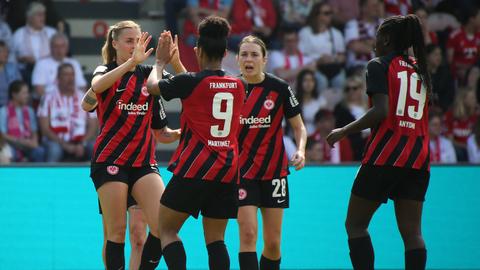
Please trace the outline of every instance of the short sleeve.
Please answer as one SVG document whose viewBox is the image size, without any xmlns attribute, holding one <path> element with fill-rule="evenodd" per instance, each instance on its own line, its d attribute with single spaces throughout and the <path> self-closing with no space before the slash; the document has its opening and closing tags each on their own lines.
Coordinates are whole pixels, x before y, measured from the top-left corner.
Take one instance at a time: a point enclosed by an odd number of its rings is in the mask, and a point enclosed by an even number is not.
<svg viewBox="0 0 480 270">
<path fill-rule="evenodd" d="M 285 88 L 284 89 L 285 94 L 284 97 L 284 113 L 286 118 L 289 119 L 296 116 L 301 113 L 301 111 L 299 103 L 293 91 L 289 85 L 288 84 L 284 84 Z"/>
<path fill-rule="evenodd" d="M 97 75 L 102 75 L 108 72 L 108 67 L 105 65 L 99 65 L 101 66 L 97 66 L 93 73 L 93 77 L 95 77 Z"/>
<path fill-rule="evenodd" d="M 40 104 L 37 110 L 37 116 L 40 117 L 48 117 L 49 115 L 49 104 L 48 100 L 52 98 L 52 97 L 47 94 L 48 95 L 44 95 L 41 99 Z"/>
<path fill-rule="evenodd" d="M 184 73 L 173 77 L 169 79 L 163 79 L 158 82 L 159 90 L 160 88 L 161 96 L 167 101 L 176 98 L 184 99 L 188 97 L 192 93 L 195 86 L 195 78 L 192 73 Z"/>
<path fill-rule="evenodd" d="M 366 83 L 367 95 L 371 96 L 379 93 L 388 95 L 388 91 L 387 72 L 386 67 L 382 64 L 378 58 L 377 58 L 370 61 L 367 66 L 366 79 Z"/>
<path fill-rule="evenodd" d="M 162 99 L 158 96 L 154 96 L 153 113 L 151 125 L 152 130 L 153 129 L 161 129 L 167 126 L 168 122 L 166 117 L 166 113 L 164 107 Z"/>
</svg>

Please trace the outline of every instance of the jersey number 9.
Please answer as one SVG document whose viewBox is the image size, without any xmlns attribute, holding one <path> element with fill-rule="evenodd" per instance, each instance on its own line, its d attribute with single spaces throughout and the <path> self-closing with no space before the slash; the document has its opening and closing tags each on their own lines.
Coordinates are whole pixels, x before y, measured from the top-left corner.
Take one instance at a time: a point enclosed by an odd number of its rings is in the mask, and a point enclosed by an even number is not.
<svg viewBox="0 0 480 270">
<path fill-rule="evenodd" d="M 231 124 L 233 109 L 233 100 L 234 98 L 232 94 L 227 92 L 220 92 L 215 94 L 212 105 L 212 114 L 215 119 L 223 120 L 224 121 L 223 125 L 223 129 L 220 129 L 220 125 L 215 125 L 211 126 L 210 131 L 212 137 L 219 138 L 227 137 L 230 132 Z M 226 102 L 225 111 L 222 111 L 221 105 L 224 100 Z"/>
</svg>

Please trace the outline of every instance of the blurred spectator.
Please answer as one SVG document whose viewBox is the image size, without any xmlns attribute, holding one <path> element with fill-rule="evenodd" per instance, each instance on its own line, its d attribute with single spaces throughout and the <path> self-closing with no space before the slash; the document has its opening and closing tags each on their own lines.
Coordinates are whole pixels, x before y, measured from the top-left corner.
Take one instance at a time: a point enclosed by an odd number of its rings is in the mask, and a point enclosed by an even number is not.
<svg viewBox="0 0 480 270">
<path fill-rule="evenodd" d="M 32 84 L 34 88 L 37 100 L 46 93 L 55 89 L 57 82 L 57 74 L 58 66 L 63 63 L 69 63 L 75 68 L 75 86 L 81 90 L 86 90 L 87 83 L 84 77 L 82 70 L 78 61 L 72 58 L 66 57 L 69 49 L 69 42 L 67 36 L 61 33 L 57 33 L 51 38 L 50 42 L 51 56 L 39 60 L 35 65 L 32 75 Z"/>
<path fill-rule="evenodd" d="M 351 20 L 347 23 L 345 29 L 345 41 L 347 45 L 347 66 L 355 71 L 359 70 L 363 70 L 368 61 L 375 56 L 374 52 L 375 36 L 377 29 L 383 20 L 382 17 L 382 13 L 383 3 L 379 0 L 360 0 L 360 18 Z"/>
<path fill-rule="evenodd" d="M 306 19 L 310 11 L 313 6 L 319 0 L 279 0 L 277 1 L 279 9 L 281 15 L 281 19 L 280 26 L 283 27 L 288 27 L 296 29 L 299 29 L 306 24 Z"/>
<path fill-rule="evenodd" d="M 386 17 L 388 17 L 396 15 L 407 15 L 413 13 L 412 5 L 412 1 L 410 0 L 384 0 L 384 2 Z"/>
<path fill-rule="evenodd" d="M 433 163 L 453 163 L 457 162 L 455 150 L 453 145 L 451 141 L 447 138 L 441 135 L 442 129 L 441 121 L 442 119 L 442 115 L 437 113 L 429 113 L 429 126 L 430 144 L 429 142 L 430 150 L 430 161 Z"/>
<path fill-rule="evenodd" d="M 28 19 L 26 13 L 33 3 L 37 3 L 41 4 L 45 7 L 46 11 L 45 15 L 46 19 L 46 25 L 56 29 L 60 32 L 64 33 L 68 35 L 68 25 L 65 21 L 60 15 L 57 11 L 54 4 L 54 0 L 17 0 L 13 1 L 9 0 L 11 1 L 7 1 L 7 13 L 6 20 L 12 29 L 14 31 L 21 27 L 25 25 L 25 24 Z"/>
<path fill-rule="evenodd" d="M 477 102 L 476 93 L 473 89 L 468 88 L 457 90 L 453 106 L 453 108 L 446 113 L 445 116 L 446 136 L 453 142 L 455 149 L 458 161 L 468 161 L 466 146 L 468 138 L 472 133 L 473 127 L 479 117 L 480 113 Z"/>
<path fill-rule="evenodd" d="M 8 164 L 11 162 L 12 158 L 12 151 L 10 147 L 6 142 L 1 132 L 0 134 L 0 164 Z"/>
<path fill-rule="evenodd" d="M 29 161 L 38 162 L 44 161 L 45 155 L 44 149 L 39 145 L 38 132 L 38 127 L 33 108 L 28 105 L 29 99 L 29 92 L 28 85 L 22 81 L 15 81 L 11 83 L 9 90 L 9 95 L 10 101 L 7 105 L 0 108 L 0 133 L 2 133 L 4 138 L 12 148 L 12 161 L 19 162 Z"/>
<path fill-rule="evenodd" d="M 342 127 L 358 119 L 368 111 L 367 97 L 364 90 L 365 89 L 364 80 L 358 76 L 348 77 L 344 90 L 344 95 L 343 100 L 336 105 L 334 109 L 334 115 L 336 119 L 336 127 Z M 354 154 L 354 160 L 361 160 L 365 144 L 365 140 L 369 133 L 368 129 L 361 132 L 355 133 L 348 136 L 352 146 Z"/>
<path fill-rule="evenodd" d="M 316 61 L 318 73 L 316 74 L 320 90 L 328 88 L 330 86 L 336 89 L 341 89 L 345 82 L 345 73 L 344 69 L 345 63 L 345 45 L 342 33 L 338 30 L 331 26 L 333 12 L 331 6 L 325 2 L 320 2 L 314 5 L 307 19 L 307 26 L 301 29 L 299 36 L 300 41 L 299 46 L 300 50 L 308 57 L 312 58 Z"/>
<path fill-rule="evenodd" d="M 328 0 L 328 2 L 331 6 L 334 12 L 333 19 L 333 24 L 339 29 L 343 31 L 346 23 L 351 20 L 358 18 L 359 14 L 359 0 Z"/>
<path fill-rule="evenodd" d="M 31 82 L 31 74 L 35 62 L 42 58 L 49 56 L 50 52 L 49 39 L 57 32 L 52 28 L 45 25 L 45 12 L 46 10 L 44 5 L 36 2 L 32 2 L 29 7 L 26 14 L 27 16 L 27 21 L 26 25 L 16 30 L 13 37 L 13 43 L 14 53 L 18 61 L 23 64 L 20 66 L 23 78 L 29 83 Z"/>
<path fill-rule="evenodd" d="M 275 50 L 270 52 L 268 64 L 268 70 L 272 73 L 288 82 L 292 86 L 299 73 L 302 69 L 307 68 L 314 70 L 316 69 L 316 65 L 312 58 L 304 55 L 298 48 L 299 42 L 298 34 L 294 28 L 290 27 L 285 27 L 282 31 L 282 44 L 283 50 Z"/>
<path fill-rule="evenodd" d="M 447 65 L 443 63 L 442 57 L 443 59 L 441 48 L 437 45 L 430 44 L 426 47 L 427 59 L 427 68 L 431 75 L 432 87 L 435 98 L 434 102 L 437 102 L 444 112 L 452 105 L 455 93 L 455 85 L 449 69 Z"/>
<path fill-rule="evenodd" d="M 463 27 L 451 33 L 447 45 L 447 53 L 448 57 L 447 59 L 455 79 L 457 80 L 460 86 L 466 85 L 466 75 L 468 70 L 479 61 L 480 57 L 479 47 L 480 45 L 480 11 L 477 7 L 464 11 L 465 15 L 460 18 Z"/>
<path fill-rule="evenodd" d="M 424 35 L 424 39 L 425 45 L 434 44 L 438 44 L 438 38 L 436 32 L 430 30 L 428 22 L 428 19 L 429 15 L 427 11 L 424 7 L 420 7 L 415 10 L 415 13 L 419 19 L 421 23 L 422 29 Z"/>
<path fill-rule="evenodd" d="M 3 41 L 8 47 L 11 51 L 11 49 L 13 45 L 13 39 L 11 30 L 8 24 L 3 20 L 3 17 L 0 13 L 0 41 Z M 12 54 L 9 59 L 9 61 L 14 61 L 15 59 L 16 58 Z"/>
<path fill-rule="evenodd" d="M 0 41 L 0 107 L 6 105 L 8 100 L 8 90 L 10 83 L 16 80 L 21 80 L 21 76 L 17 66 L 15 63 L 8 62 L 9 54 L 9 50 L 7 45 L 4 41 Z"/>
<path fill-rule="evenodd" d="M 73 66 L 67 62 L 58 66 L 58 88 L 46 94 L 42 99 L 38 114 L 40 126 L 43 136 L 43 143 L 47 151 L 47 162 L 57 162 L 63 160 L 72 160 L 76 161 L 89 159 L 93 150 L 93 140 L 96 134 L 96 120 L 89 115 L 81 108 L 82 92 L 75 88 L 75 74 Z"/>
<path fill-rule="evenodd" d="M 180 13 L 186 8 L 187 0 L 165 0 L 164 2 L 165 18 L 166 29 L 171 31 L 172 35 L 179 34 L 178 29 L 178 18 Z"/>
<path fill-rule="evenodd" d="M 233 0 L 188 0 L 187 5 L 187 16 L 184 21 L 183 31 L 183 35 L 185 39 L 186 44 L 192 47 L 196 47 L 197 35 L 197 29 L 198 25 L 202 19 L 208 16 L 213 15 L 221 16 L 227 19 L 233 2 Z"/>
<path fill-rule="evenodd" d="M 471 163 L 480 163 L 480 119 L 478 119 L 474 126 L 472 134 L 469 137 L 467 141 L 468 161 Z"/>
<path fill-rule="evenodd" d="M 322 109 L 317 112 L 315 116 L 315 132 L 307 138 L 307 144 L 306 157 L 307 161 L 318 162 L 337 163 L 349 161 L 353 161 L 353 152 L 348 138 L 345 138 L 335 143 L 333 148 L 329 146 L 325 139 L 328 134 L 335 128 L 335 119 L 333 115 L 330 111 Z"/>
<path fill-rule="evenodd" d="M 302 117 L 304 121 L 305 126 L 307 130 L 307 136 L 312 134 L 315 130 L 314 117 L 318 110 L 325 107 L 327 102 L 318 92 L 317 83 L 314 72 L 310 70 L 306 69 L 300 72 L 297 79 L 296 88 L 296 93 L 302 112 Z"/>
<path fill-rule="evenodd" d="M 238 45 L 243 37 L 250 34 L 254 34 L 259 37 L 269 46 L 272 34 L 276 27 L 277 23 L 277 14 L 272 0 L 234 0 L 230 14 L 231 32 L 229 39 L 229 49 L 231 50 L 238 51 Z"/>
</svg>

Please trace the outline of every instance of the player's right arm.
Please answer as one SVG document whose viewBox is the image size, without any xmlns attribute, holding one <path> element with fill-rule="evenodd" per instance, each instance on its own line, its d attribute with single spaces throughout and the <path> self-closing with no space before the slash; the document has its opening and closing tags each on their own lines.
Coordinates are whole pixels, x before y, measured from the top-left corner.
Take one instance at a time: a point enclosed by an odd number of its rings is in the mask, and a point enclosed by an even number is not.
<svg viewBox="0 0 480 270">
<path fill-rule="evenodd" d="M 104 74 L 100 74 L 93 77 L 92 82 L 91 88 L 93 92 L 97 94 L 105 91 L 109 88 L 126 73 L 135 68 L 139 64 L 146 60 L 153 51 L 153 47 L 147 51 L 145 51 L 147 46 L 151 39 L 151 36 L 147 33 L 143 31 L 141 38 L 138 40 L 131 58 L 114 69 Z"/>
<path fill-rule="evenodd" d="M 147 83 L 147 88 L 149 93 L 155 95 L 160 95 L 161 90 L 158 84 L 159 81 L 162 77 L 164 68 L 170 61 L 175 54 L 177 49 L 172 40 L 170 32 L 165 31 L 161 33 L 161 34 L 158 40 L 158 43 L 156 51 L 156 63 L 153 68 L 148 78 Z"/>
</svg>

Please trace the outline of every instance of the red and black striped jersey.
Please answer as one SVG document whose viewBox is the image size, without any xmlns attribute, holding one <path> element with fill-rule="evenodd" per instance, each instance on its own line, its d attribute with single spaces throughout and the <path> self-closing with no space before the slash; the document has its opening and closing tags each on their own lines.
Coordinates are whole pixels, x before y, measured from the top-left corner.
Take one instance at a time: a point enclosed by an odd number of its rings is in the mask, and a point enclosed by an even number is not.
<svg viewBox="0 0 480 270">
<path fill-rule="evenodd" d="M 289 174 L 288 162 L 283 141 L 283 135 L 282 122 L 284 115 L 287 119 L 299 115 L 301 111 L 299 104 L 290 86 L 283 80 L 271 74 L 265 73 L 265 78 L 260 84 L 248 84 L 247 100 L 243 108 L 240 122 L 241 126 L 239 134 L 240 164 L 240 169 L 241 177 L 247 179 L 255 179 L 270 180 L 276 178 L 283 177 Z"/>
<path fill-rule="evenodd" d="M 138 65 L 133 72 L 127 72 L 107 90 L 97 95 L 98 103 L 97 110 L 97 114 L 100 126 L 100 132 L 96 140 L 92 160 L 95 163 L 107 163 L 125 166 L 139 167 L 152 164 L 156 164 L 155 157 L 155 142 L 152 129 L 161 129 L 167 125 L 166 115 L 160 98 L 150 95 L 146 88 L 146 81 L 152 69 L 152 66 Z M 106 65 L 102 65 L 96 68 L 94 75 L 104 74 L 112 70 L 117 67 L 117 63 L 111 63 Z M 163 76 L 170 76 L 168 73 Z"/>
<path fill-rule="evenodd" d="M 238 180 L 238 141 L 237 137 L 240 120 L 240 114 L 245 98 L 245 88 L 244 83 L 241 79 L 225 75 L 225 71 L 217 70 L 204 70 L 197 73 L 189 73 L 181 74 L 170 79 L 160 80 L 159 85 L 162 96 L 167 100 L 180 97 L 182 104 L 182 110 L 180 118 L 182 132 L 179 145 L 171 159 L 168 169 L 176 176 L 193 179 L 198 179 L 228 183 Z"/>
<path fill-rule="evenodd" d="M 362 164 L 399 167 L 428 170 L 430 161 L 429 154 L 428 113 L 428 101 L 427 90 L 415 68 L 416 62 L 414 58 L 396 54 L 391 54 L 387 56 L 372 59 L 367 66 L 367 92 L 370 97 L 375 94 L 386 94 L 389 98 L 389 109 L 388 116 L 377 126 L 373 128 L 364 153 Z"/>
</svg>

